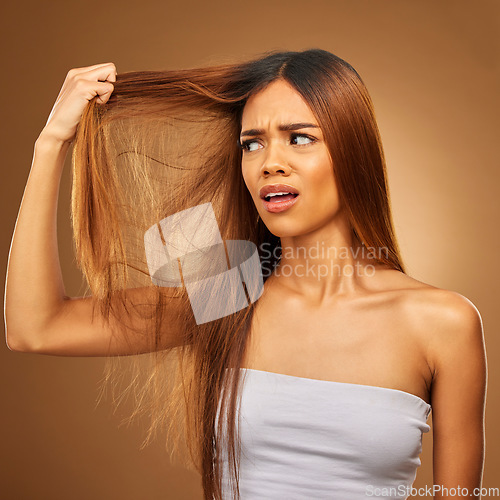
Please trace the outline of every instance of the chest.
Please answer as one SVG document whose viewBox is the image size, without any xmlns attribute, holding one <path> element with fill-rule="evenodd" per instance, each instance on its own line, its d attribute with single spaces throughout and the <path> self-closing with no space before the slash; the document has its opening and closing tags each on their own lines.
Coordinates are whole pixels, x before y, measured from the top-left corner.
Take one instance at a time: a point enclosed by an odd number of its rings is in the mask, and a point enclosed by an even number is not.
<svg viewBox="0 0 500 500">
<path fill-rule="evenodd" d="M 384 387 L 402 390 L 416 395 L 429 402 L 430 376 L 422 343 L 417 332 L 413 331 L 402 309 L 396 305 L 352 304 L 343 303 L 315 307 L 293 300 L 280 300 L 268 295 L 258 302 L 252 320 L 243 363 L 243 367 L 309 378 Z"/>
</svg>

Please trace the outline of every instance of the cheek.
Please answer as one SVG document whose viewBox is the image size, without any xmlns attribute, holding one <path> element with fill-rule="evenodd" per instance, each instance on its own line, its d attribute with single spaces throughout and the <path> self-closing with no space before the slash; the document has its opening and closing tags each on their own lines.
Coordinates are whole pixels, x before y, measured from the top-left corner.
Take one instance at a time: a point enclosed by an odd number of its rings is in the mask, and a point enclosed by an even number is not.
<svg viewBox="0 0 500 500">
<path fill-rule="evenodd" d="M 309 173 L 310 171 L 310 179 L 315 185 L 319 186 L 322 191 L 326 190 L 330 190 L 335 186 L 335 182 L 332 163 L 329 157 L 324 156 L 317 159 L 311 167 Z"/>
<path fill-rule="evenodd" d="M 323 207 L 327 210 L 336 210 L 338 207 L 338 201 L 339 199 L 336 181 L 334 176 L 333 167 L 330 160 L 328 158 L 325 162 L 317 166 L 311 179 L 315 187 L 315 191 L 317 192 L 322 207 Z"/>
</svg>

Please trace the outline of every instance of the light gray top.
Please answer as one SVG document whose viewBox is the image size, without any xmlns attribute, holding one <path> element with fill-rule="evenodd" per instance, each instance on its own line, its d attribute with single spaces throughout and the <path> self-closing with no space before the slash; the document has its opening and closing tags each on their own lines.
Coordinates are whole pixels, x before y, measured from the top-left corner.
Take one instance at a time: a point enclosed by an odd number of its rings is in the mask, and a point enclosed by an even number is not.
<svg viewBox="0 0 500 500">
<path fill-rule="evenodd" d="M 305 378 L 265 371 L 243 368 L 243 380 L 239 425 L 242 447 L 239 488 L 242 500 L 289 500 L 336 499 L 347 500 L 365 498 L 407 498 L 416 475 L 416 470 L 420 463 L 422 433 L 431 430 L 426 422 L 432 407 L 418 396 L 399 390 L 373 386 Z M 223 461 L 223 500 L 232 500 L 227 461 Z"/>
</svg>

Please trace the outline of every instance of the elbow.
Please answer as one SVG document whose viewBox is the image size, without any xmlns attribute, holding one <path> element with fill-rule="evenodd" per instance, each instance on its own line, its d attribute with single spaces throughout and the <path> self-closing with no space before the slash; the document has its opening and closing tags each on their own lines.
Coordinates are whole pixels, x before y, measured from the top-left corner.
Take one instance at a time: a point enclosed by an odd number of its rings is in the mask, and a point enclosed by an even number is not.
<svg viewBox="0 0 500 500">
<path fill-rule="evenodd" d="M 10 332 L 7 327 L 5 330 L 5 336 L 6 344 L 9 350 L 15 352 L 35 352 L 34 347 L 31 342 L 29 342 L 25 335 L 15 334 L 11 331 Z"/>
<path fill-rule="evenodd" d="M 9 350 L 15 352 L 26 352 L 27 348 L 27 346 L 16 337 L 14 337 L 6 332 L 6 344 Z"/>
<path fill-rule="evenodd" d="M 36 352 L 39 348 L 39 342 L 43 337 L 40 333 L 45 330 L 40 327 L 40 323 L 34 321 L 30 315 L 13 313 L 5 307 L 4 312 L 4 318 L 5 338 L 6 344 L 9 350 L 15 352 Z"/>
</svg>

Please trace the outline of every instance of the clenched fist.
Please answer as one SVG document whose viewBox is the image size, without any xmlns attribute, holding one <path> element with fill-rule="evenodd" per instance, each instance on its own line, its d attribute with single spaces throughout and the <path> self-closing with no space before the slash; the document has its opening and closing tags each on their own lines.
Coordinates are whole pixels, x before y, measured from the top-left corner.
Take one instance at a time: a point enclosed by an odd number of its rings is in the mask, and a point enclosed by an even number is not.
<svg viewBox="0 0 500 500">
<path fill-rule="evenodd" d="M 90 100 L 97 96 L 97 102 L 103 104 L 108 101 L 114 89 L 112 82 L 116 82 L 116 66 L 112 63 L 104 63 L 91 66 L 71 69 L 68 73 L 44 128 L 42 134 L 46 137 L 62 142 L 72 142 L 75 138 L 77 126 L 82 116 L 84 110 Z"/>
</svg>

